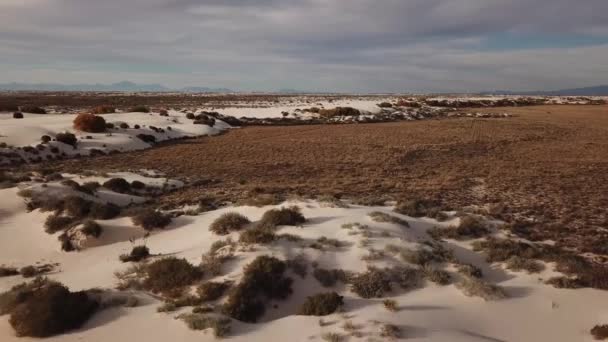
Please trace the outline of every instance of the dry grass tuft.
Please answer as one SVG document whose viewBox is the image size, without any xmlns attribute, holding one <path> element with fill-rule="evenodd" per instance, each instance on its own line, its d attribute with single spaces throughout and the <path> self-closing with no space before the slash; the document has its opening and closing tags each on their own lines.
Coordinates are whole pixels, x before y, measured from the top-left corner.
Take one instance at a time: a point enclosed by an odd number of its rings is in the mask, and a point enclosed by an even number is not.
<svg viewBox="0 0 608 342">
<path fill-rule="evenodd" d="M 230 212 L 222 215 L 214 221 L 211 225 L 209 229 L 213 232 L 219 235 L 226 235 L 233 231 L 237 231 L 242 229 L 242 228 L 250 223 L 250 220 L 245 216 L 239 213 L 234 212 Z"/>
<path fill-rule="evenodd" d="M 488 283 L 480 279 L 476 278 L 463 277 L 460 281 L 456 283 L 456 287 L 460 289 L 465 295 L 470 296 L 475 296 L 480 297 L 487 301 L 503 299 L 508 297 L 508 295 L 504 289 L 500 286 Z"/>
</svg>

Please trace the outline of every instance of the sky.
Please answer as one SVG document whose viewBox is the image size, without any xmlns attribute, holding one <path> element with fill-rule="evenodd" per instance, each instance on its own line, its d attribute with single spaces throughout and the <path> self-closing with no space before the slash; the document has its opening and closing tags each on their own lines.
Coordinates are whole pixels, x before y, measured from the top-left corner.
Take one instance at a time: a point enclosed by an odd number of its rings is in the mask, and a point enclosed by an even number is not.
<svg viewBox="0 0 608 342">
<path fill-rule="evenodd" d="M 126 80 L 138 83 L 156 83 L 171 87 L 201 86 L 229 88 L 242 91 L 270 91 L 285 88 L 313 91 L 369 92 L 470 92 L 492 90 L 547 90 L 608 84 L 608 0 L 0 0 L 0 82 L 45 83 L 111 83 Z"/>
</svg>

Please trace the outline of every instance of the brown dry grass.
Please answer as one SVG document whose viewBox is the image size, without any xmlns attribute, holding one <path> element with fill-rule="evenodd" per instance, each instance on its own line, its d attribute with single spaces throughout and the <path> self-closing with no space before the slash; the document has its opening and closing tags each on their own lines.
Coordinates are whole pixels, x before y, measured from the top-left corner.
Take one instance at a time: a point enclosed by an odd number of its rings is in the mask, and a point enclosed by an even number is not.
<svg viewBox="0 0 608 342">
<path fill-rule="evenodd" d="M 119 170 L 128 165 L 133 168 L 154 168 L 175 176 L 203 180 L 204 185 L 185 188 L 160 200 L 166 202 L 193 201 L 211 191 L 233 201 L 251 191 L 279 194 L 299 194 L 309 196 L 328 194 L 349 197 L 389 196 L 396 199 L 434 198 L 453 208 L 473 204 L 501 203 L 505 205 L 498 216 L 509 220 L 516 213 L 536 217 L 542 223 L 519 233 L 534 239 L 552 238 L 560 245 L 607 254 L 608 234 L 599 228 L 608 226 L 608 219 L 605 209 L 608 205 L 608 106 L 536 106 L 530 107 L 488 109 L 487 112 L 510 113 L 516 116 L 508 119 L 454 119 L 375 124 L 274 127 L 246 127 L 212 139 L 206 137 L 166 144 L 149 150 L 75 161 L 62 162 L 58 168 L 74 172 L 78 169 Z"/>
</svg>

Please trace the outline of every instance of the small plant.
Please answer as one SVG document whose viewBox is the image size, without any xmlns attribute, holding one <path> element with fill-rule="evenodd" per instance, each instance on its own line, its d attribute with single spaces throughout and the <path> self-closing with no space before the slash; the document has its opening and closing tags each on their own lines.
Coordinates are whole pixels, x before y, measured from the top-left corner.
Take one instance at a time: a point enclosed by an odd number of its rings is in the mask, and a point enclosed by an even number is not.
<svg viewBox="0 0 608 342">
<path fill-rule="evenodd" d="M 123 178 L 112 178 L 103 183 L 103 187 L 112 191 L 119 193 L 125 194 L 129 194 L 131 191 L 131 184 L 128 182 Z"/>
<path fill-rule="evenodd" d="M 208 315 L 197 313 L 192 313 L 188 314 L 181 314 L 176 318 L 183 320 L 191 330 L 201 330 L 212 329 L 213 333 L 216 338 L 221 338 L 226 336 L 230 333 L 231 329 L 231 320 L 227 318 L 221 317 L 216 317 Z"/>
<path fill-rule="evenodd" d="M 384 324 L 381 329 L 380 334 L 380 336 L 389 339 L 397 339 L 401 338 L 402 334 L 402 332 L 401 328 L 395 325 L 391 324 Z"/>
<path fill-rule="evenodd" d="M 132 222 L 136 225 L 148 230 L 161 229 L 165 227 L 171 223 L 171 217 L 158 211 L 150 209 L 145 209 L 136 214 L 132 219 Z"/>
<path fill-rule="evenodd" d="M 503 299 L 509 297 L 505 290 L 501 287 L 493 284 L 488 283 L 480 279 L 476 278 L 463 277 L 456 285 L 465 295 L 470 296 L 477 296 L 482 298 L 487 301 L 492 300 L 496 300 Z"/>
<path fill-rule="evenodd" d="M 518 256 L 513 256 L 507 260 L 506 265 L 507 269 L 515 271 L 519 271 L 524 270 L 529 273 L 539 273 L 544 269 L 544 265 L 537 261 L 532 259 L 528 259 Z"/>
<path fill-rule="evenodd" d="M 144 288 L 156 293 L 163 293 L 185 287 L 192 284 L 201 278 L 203 274 L 201 270 L 188 262 L 187 260 L 170 257 L 163 259 L 157 260 L 153 262 L 146 267 L 146 273 L 147 277 L 143 284 Z"/>
<path fill-rule="evenodd" d="M 150 111 L 150 109 L 148 107 L 139 105 L 141 106 L 135 106 L 128 109 L 128 112 L 134 112 L 149 113 Z"/>
<path fill-rule="evenodd" d="M 63 230 L 66 230 L 74 226 L 77 220 L 73 217 L 65 216 L 61 216 L 53 214 L 53 215 L 48 216 L 46 220 L 44 225 L 45 227 L 45 231 L 50 234 Z"/>
<path fill-rule="evenodd" d="M 249 219 L 241 214 L 234 212 L 230 212 L 222 215 L 214 221 L 211 225 L 209 229 L 213 232 L 219 235 L 226 235 L 233 231 L 237 231 L 242 229 L 245 226 L 250 223 Z"/>
<path fill-rule="evenodd" d="M 120 255 L 119 260 L 123 262 L 138 262 L 147 258 L 150 256 L 150 251 L 148 247 L 144 245 L 140 245 L 142 246 L 134 246 L 129 254 L 124 254 Z"/>
<path fill-rule="evenodd" d="M 79 196 L 74 195 L 66 197 L 63 201 L 63 207 L 66 214 L 70 216 L 78 218 L 82 218 L 88 215 L 91 206 L 91 202 L 86 200 Z"/>
<path fill-rule="evenodd" d="M 322 293 L 307 297 L 307 298 L 300 308 L 298 314 L 302 315 L 315 316 L 323 316 L 331 314 L 337 311 L 344 304 L 342 295 L 341 297 L 335 292 L 330 292 L 328 293 Z"/>
<path fill-rule="evenodd" d="M 405 227 L 409 227 L 409 223 L 405 220 L 395 216 L 387 214 L 383 212 L 377 211 L 376 211 L 369 213 L 370 218 L 371 217 L 373 221 L 378 222 L 385 223 L 383 222 L 393 223 L 401 225 Z"/>
<path fill-rule="evenodd" d="M 94 133 L 101 133 L 106 131 L 106 122 L 103 117 L 92 114 L 85 113 L 81 113 L 74 119 L 73 124 L 73 128 L 80 131 Z"/>
<path fill-rule="evenodd" d="M 324 287 L 332 287 L 339 281 L 345 283 L 347 282 L 347 275 L 345 271 L 338 269 L 330 269 L 316 268 L 313 272 L 314 278 L 318 280 L 320 284 Z"/>
<path fill-rule="evenodd" d="M 246 244 L 267 244 L 271 243 L 276 240 L 277 236 L 273 231 L 267 228 L 259 226 L 255 227 L 244 231 L 240 234 L 239 241 Z"/>
<path fill-rule="evenodd" d="M 391 299 L 387 299 L 383 301 L 383 304 L 386 310 L 393 312 L 399 311 L 398 310 L 398 305 L 396 301 Z"/>
<path fill-rule="evenodd" d="M 599 340 L 608 340 L 608 325 L 597 325 L 592 328 L 590 332 L 594 339 Z"/>
<path fill-rule="evenodd" d="M 77 144 L 77 139 L 75 135 L 71 133 L 67 132 L 63 133 L 60 133 L 56 134 L 55 139 L 59 142 L 69 145 L 75 148 Z"/>
<path fill-rule="evenodd" d="M 36 276 L 40 274 L 39 270 L 34 266 L 29 265 L 31 266 L 26 266 L 20 269 L 19 272 L 24 278 L 31 278 Z"/>
<path fill-rule="evenodd" d="M 389 276 L 386 271 L 374 268 L 369 268 L 366 272 L 356 275 L 351 278 L 351 290 L 363 298 L 380 298 L 384 296 L 386 292 L 391 292 L 391 281 Z"/>
<path fill-rule="evenodd" d="M 460 264 L 458 265 L 457 266 L 457 271 L 461 274 L 468 277 L 478 278 L 482 278 L 483 276 L 482 270 L 478 267 L 471 264 Z"/>
<path fill-rule="evenodd" d="M 144 142 L 151 144 L 157 143 L 156 142 L 156 137 L 153 135 L 141 133 L 139 134 L 137 134 L 136 137 Z M 137 129 L 140 127 L 137 125 L 136 125 L 133 127 Z"/>
<path fill-rule="evenodd" d="M 282 225 L 292 225 L 294 226 L 302 224 L 306 221 L 300 210 L 297 206 L 293 206 L 288 208 L 274 209 L 268 211 L 264 213 L 261 219 L 258 224 L 261 227 L 272 229 Z"/>
<path fill-rule="evenodd" d="M 200 299 L 204 302 L 207 301 L 214 301 L 222 297 L 226 292 L 230 288 L 231 284 L 230 282 L 207 282 L 202 284 L 196 289 Z"/>
<path fill-rule="evenodd" d="M 321 335 L 321 337 L 324 341 L 331 342 L 339 342 L 343 341 L 343 337 L 341 334 L 330 332 L 326 332 Z"/>
<path fill-rule="evenodd" d="M 140 181 L 136 180 L 135 180 L 131 182 L 130 185 L 132 189 L 141 190 L 145 189 L 146 188 L 146 184 Z"/>
<path fill-rule="evenodd" d="M 12 267 L 0 266 L 0 277 L 5 277 L 17 275 L 19 274 L 19 272 L 16 268 Z"/>
<path fill-rule="evenodd" d="M 424 199 L 418 199 L 414 200 L 401 201 L 396 204 L 394 211 L 399 213 L 405 215 L 413 217 L 423 217 L 425 216 L 433 218 L 437 216 L 440 213 L 439 208 L 439 204 L 437 201 Z"/>
<path fill-rule="evenodd" d="M 14 112 L 13 114 L 13 118 L 16 119 L 23 119 L 24 117 L 24 115 L 20 112 Z"/>
<path fill-rule="evenodd" d="M 121 212 L 121 208 L 111 203 L 105 203 L 107 204 L 94 202 L 90 205 L 88 216 L 93 219 L 104 220 L 112 219 L 118 216 Z M 83 187 L 87 184 L 85 183 Z"/>
<path fill-rule="evenodd" d="M 423 272 L 425 277 L 430 281 L 437 284 L 442 286 L 450 284 L 451 276 L 447 271 L 438 269 L 436 267 L 426 264 L 428 265 L 423 266 Z"/>
</svg>

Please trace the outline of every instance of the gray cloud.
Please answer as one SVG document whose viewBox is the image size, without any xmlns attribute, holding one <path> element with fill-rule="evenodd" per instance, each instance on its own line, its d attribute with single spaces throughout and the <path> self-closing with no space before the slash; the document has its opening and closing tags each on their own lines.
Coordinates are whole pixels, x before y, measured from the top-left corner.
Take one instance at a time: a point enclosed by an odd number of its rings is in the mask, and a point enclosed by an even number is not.
<svg viewBox="0 0 608 342">
<path fill-rule="evenodd" d="M 608 3 L 604 0 L 538 0 L 533 2 L 521 0 L 237 0 L 4 0 L 0 5 L 0 81 L 69 82 L 110 82 L 124 79 L 162 83 L 173 86 L 196 85 L 226 86 L 246 90 L 268 90 L 283 87 L 322 90 L 367 91 L 393 91 L 422 90 L 437 91 L 506 88 L 555 88 L 606 82 L 608 72 L 601 61 L 608 56 Z M 484 42 L 506 34 L 524 38 L 550 36 L 567 41 L 581 37 L 596 39 L 595 46 L 579 47 L 542 48 L 507 46 L 499 52 L 484 48 Z"/>
</svg>

